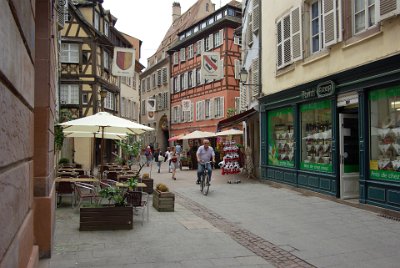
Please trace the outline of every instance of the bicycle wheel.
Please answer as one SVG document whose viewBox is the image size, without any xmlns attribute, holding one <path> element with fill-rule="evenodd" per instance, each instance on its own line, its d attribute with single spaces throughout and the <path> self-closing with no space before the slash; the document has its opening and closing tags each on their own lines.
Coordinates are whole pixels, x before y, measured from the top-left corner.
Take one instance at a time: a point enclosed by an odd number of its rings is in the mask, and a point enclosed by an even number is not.
<svg viewBox="0 0 400 268">
<path fill-rule="evenodd" d="M 200 190 L 202 193 L 205 185 L 204 175 L 202 174 L 200 178 Z"/>
<path fill-rule="evenodd" d="M 202 192 L 205 195 L 207 195 L 209 190 L 209 176 L 207 171 L 203 178 L 203 184 L 204 184 Z"/>
</svg>

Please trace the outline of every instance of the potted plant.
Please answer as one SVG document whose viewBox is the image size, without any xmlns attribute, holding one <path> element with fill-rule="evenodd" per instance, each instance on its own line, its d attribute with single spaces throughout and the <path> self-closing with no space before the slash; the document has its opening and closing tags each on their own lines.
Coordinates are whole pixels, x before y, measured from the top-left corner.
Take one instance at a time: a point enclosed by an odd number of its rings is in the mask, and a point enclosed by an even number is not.
<svg viewBox="0 0 400 268">
<path fill-rule="evenodd" d="M 143 188 L 143 191 L 149 194 L 152 194 L 153 192 L 153 190 L 154 180 L 149 177 L 151 176 L 147 173 L 144 173 L 142 176 L 142 182 L 146 184 L 146 186 L 147 187 Z"/>
<path fill-rule="evenodd" d="M 126 196 L 124 196 L 119 188 L 115 187 L 107 187 L 102 189 L 99 193 L 101 197 L 106 198 L 109 202 L 109 204 L 99 204 L 95 206 L 89 207 L 80 207 L 80 231 L 91 230 L 108 230 L 131 229 L 133 228 L 133 210 L 131 206 L 127 206 L 126 200 Z"/>
<path fill-rule="evenodd" d="M 160 212 L 167 212 L 174 211 L 174 203 L 175 197 L 174 193 L 170 192 L 168 188 L 165 184 L 159 183 L 156 186 L 155 190 L 153 193 L 153 207 L 157 209 Z"/>
</svg>

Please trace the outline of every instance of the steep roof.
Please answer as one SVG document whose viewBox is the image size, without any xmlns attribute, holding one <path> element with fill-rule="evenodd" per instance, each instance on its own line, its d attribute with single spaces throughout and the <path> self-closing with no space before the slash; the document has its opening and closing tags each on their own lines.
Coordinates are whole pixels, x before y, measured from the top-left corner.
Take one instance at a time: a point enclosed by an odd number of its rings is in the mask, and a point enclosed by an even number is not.
<svg viewBox="0 0 400 268">
<path fill-rule="evenodd" d="M 168 30 L 165 35 L 156 52 L 150 58 L 162 51 L 168 50 L 169 46 L 175 42 L 178 38 L 177 33 L 178 33 L 192 25 L 203 18 L 214 12 L 214 6 L 211 0 L 199 0 L 189 8 L 189 9 L 173 22 Z M 209 11 L 207 12 L 205 11 L 205 7 L 208 2 L 209 6 Z"/>
</svg>

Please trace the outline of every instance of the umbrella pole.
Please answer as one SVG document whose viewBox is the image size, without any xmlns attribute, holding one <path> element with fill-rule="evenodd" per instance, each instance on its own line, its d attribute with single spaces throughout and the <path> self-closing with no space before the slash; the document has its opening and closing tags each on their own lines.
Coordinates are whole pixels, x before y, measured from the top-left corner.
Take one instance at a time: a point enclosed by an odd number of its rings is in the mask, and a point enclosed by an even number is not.
<svg viewBox="0 0 400 268">
<path fill-rule="evenodd" d="M 104 170 L 103 161 L 103 157 L 104 141 L 104 126 L 101 126 L 102 135 L 101 142 L 101 149 L 100 151 L 101 155 L 101 159 L 100 176 L 100 180 L 103 180 L 103 168 Z"/>
<path fill-rule="evenodd" d="M 96 138 L 96 133 L 93 133 L 93 140 L 92 144 L 91 157 L 91 162 L 90 171 L 91 175 L 94 175 L 94 166 L 95 152 L 96 144 L 95 146 Z"/>
</svg>

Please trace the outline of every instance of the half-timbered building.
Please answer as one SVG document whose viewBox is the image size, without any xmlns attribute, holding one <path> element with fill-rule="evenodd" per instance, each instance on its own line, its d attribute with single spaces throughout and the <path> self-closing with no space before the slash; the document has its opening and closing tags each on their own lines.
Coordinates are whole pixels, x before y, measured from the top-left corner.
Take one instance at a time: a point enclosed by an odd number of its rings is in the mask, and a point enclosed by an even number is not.
<svg viewBox="0 0 400 268">
<path fill-rule="evenodd" d="M 69 114 L 71 119 L 88 116 L 103 110 L 113 114 L 119 114 L 120 108 L 120 83 L 119 78 L 111 74 L 111 66 L 114 47 L 117 43 L 122 46 L 131 47 L 130 43 L 121 35 L 116 35 L 117 30 L 113 28 L 117 20 L 109 11 L 104 9 L 99 2 L 76 1 L 69 4 L 65 17 L 65 26 L 61 34 L 61 53 L 60 62 L 61 68 L 59 98 L 60 108 L 62 112 Z M 90 168 L 91 156 L 91 140 L 87 138 L 74 138 L 67 141 L 62 155 L 80 164 L 86 168 Z M 107 160 L 110 160 L 111 153 L 114 149 L 111 142 L 107 142 L 106 150 Z"/>
<path fill-rule="evenodd" d="M 240 90 L 239 86 L 240 46 L 234 39 L 235 29 L 241 25 L 241 4 L 235 0 L 217 10 L 197 23 L 185 29 L 178 34 L 178 40 L 169 51 L 172 57 L 171 64 L 171 135 L 175 136 L 198 130 L 215 132 L 218 122 L 233 114 L 238 107 L 239 103 Z M 222 63 L 222 79 L 216 80 L 206 80 L 201 73 L 201 55 L 205 52 L 218 52 Z M 186 103 L 186 107 L 181 106 Z"/>
</svg>

